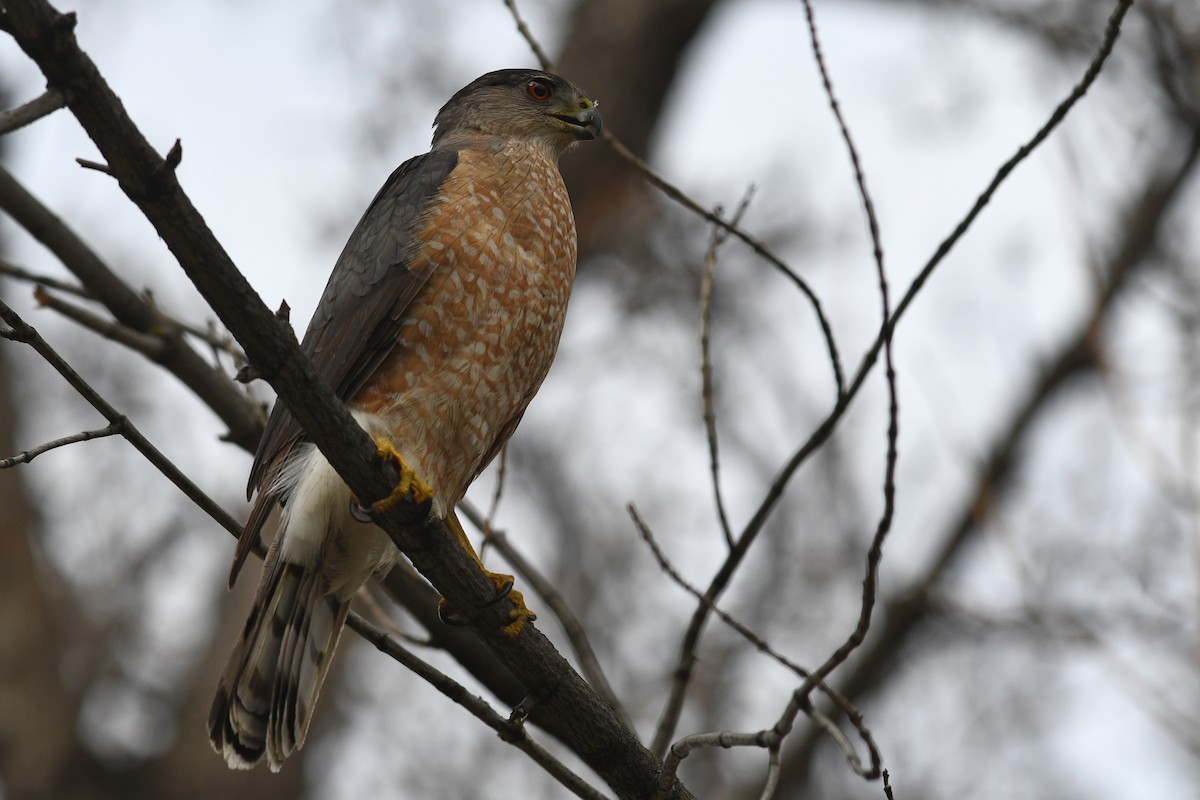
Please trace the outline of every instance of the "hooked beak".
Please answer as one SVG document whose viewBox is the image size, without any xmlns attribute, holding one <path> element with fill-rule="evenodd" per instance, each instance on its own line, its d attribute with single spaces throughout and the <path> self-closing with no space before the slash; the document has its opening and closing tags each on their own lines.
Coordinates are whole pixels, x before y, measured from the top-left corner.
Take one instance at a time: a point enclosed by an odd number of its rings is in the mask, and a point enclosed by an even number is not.
<svg viewBox="0 0 1200 800">
<path fill-rule="evenodd" d="M 602 118 L 597 109 L 598 103 L 590 100 L 585 100 L 580 102 L 587 105 L 570 114 L 553 114 L 555 118 L 575 128 L 577 138 L 583 140 L 592 140 L 598 137 L 602 129 Z"/>
</svg>

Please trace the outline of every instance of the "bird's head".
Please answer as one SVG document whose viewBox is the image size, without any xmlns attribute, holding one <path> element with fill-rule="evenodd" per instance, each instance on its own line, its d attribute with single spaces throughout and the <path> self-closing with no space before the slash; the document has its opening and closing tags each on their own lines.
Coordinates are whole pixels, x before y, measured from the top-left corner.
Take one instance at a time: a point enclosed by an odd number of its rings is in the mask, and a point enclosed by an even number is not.
<svg viewBox="0 0 1200 800">
<path fill-rule="evenodd" d="M 435 119 L 434 147 L 444 147 L 482 138 L 521 138 L 541 143 L 556 156 L 578 141 L 596 139 L 603 125 L 596 103 L 565 79 L 544 71 L 521 69 L 506 69 L 485 74 L 457 92 L 441 109 Z"/>
</svg>

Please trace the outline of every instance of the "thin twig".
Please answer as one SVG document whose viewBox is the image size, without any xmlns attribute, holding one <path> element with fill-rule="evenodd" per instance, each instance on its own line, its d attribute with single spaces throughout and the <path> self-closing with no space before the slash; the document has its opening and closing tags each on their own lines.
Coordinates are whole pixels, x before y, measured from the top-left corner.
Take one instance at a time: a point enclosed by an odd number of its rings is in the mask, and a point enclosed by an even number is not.
<svg viewBox="0 0 1200 800">
<path fill-rule="evenodd" d="M 858 775 L 869 779 L 873 779 L 879 776 L 880 772 L 877 764 L 871 771 L 865 769 L 852 743 L 833 720 L 810 704 L 806 704 L 802 708 L 810 719 L 832 740 L 842 753 L 852 770 Z"/>
<path fill-rule="evenodd" d="M 528 735 L 523 724 L 516 724 L 495 712 L 488 703 L 419 657 L 396 639 L 355 612 L 351 612 L 347 620 L 347 625 L 380 650 L 429 683 L 439 691 L 497 732 L 500 738 L 525 753 L 548 773 L 577 796 L 586 800 L 606 800 L 606 795 L 594 788 Z"/>
<path fill-rule="evenodd" d="M 507 477 L 507 445 L 501 447 L 498 459 L 495 487 L 486 517 L 480 529 L 484 536 L 482 548 L 486 548 L 489 543 L 489 539 L 494 528 Z"/>
<path fill-rule="evenodd" d="M 889 321 L 865 353 L 845 392 L 825 419 L 791 457 L 769 487 L 757 510 L 738 538 L 736 547 L 730 553 L 712 580 L 704 596 L 714 600 L 725 589 L 749 548 L 761 531 L 793 475 L 829 438 L 861 389 L 876 362 L 885 342 L 929 277 L 962 237 L 1005 179 L 1042 143 L 1095 81 L 1119 34 L 1121 21 L 1133 0 L 1121 0 L 1109 20 L 1102 45 L 1080 81 L 1029 141 L 1020 147 L 1015 155 L 1003 164 L 964 218 L 940 245 L 897 305 Z M 707 607 L 697 607 L 682 640 L 674 681 L 650 750 L 662 754 L 671 739 L 695 661 L 695 653 L 708 613 Z"/>
<path fill-rule="evenodd" d="M 780 748 L 777 746 L 768 748 L 769 757 L 767 778 L 765 783 L 759 800 L 772 800 L 778 788 L 781 769 Z"/>
<path fill-rule="evenodd" d="M 806 681 L 811 680 L 812 672 L 780 653 L 759 635 L 715 604 L 682 576 L 667 557 L 634 505 L 630 504 L 627 509 L 637 529 L 663 571 L 678 585 L 690 594 L 729 627 L 744 638 L 758 650 Z M 866 726 L 861 713 L 846 697 L 821 679 L 815 684 L 849 720 L 867 747 L 871 768 L 863 771 L 860 760 L 839 729 L 835 741 L 848 755 L 847 760 L 860 776 L 872 778 L 877 777 L 881 766 L 881 755 L 870 731 Z M 802 710 L 811 716 L 815 711 L 805 697 L 800 700 L 800 692 L 806 682 L 793 695 L 779 722 L 773 728 L 779 735 L 779 743 L 790 733 L 796 713 Z M 837 727 L 830 720 L 829 726 Z"/>
<path fill-rule="evenodd" d="M 488 541 L 521 578 L 527 582 L 546 603 L 563 628 L 585 679 L 626 722 L 630 722 L 630 717 L 609 682 L 591 645 L 583 624 L 554 584 L 517 550 L 503 531 L 489 530 L 484 526 L 490 524 L 471 503 L 461 502 L 458 507 L 469 521 L 488 536 Z"/>
<path fill-rule="evenodd" d="M 4 135 L 34 122 L 66 106 L 67 102 L 66 96 L 62 91 L 55 89 L 50 89 L 35 99 L 15 108 L 0 112 L 0 135 Z"/>
<path fill-rule="evenodd" d="M 706 597 L 680 573 L 659 545 L 652 531 L 640 514 L 634 504 L 630 503 L 627 507 L 627 511 L 662 571 L 676 584 L 690 594 L 699 603 L 708 607 L 711 612 L 760 651 L 800 677 L 808 678 L 811 672 L 776 650 L 767 642 L 746 625 L 735 618 Z"/>
<path fill-rule="evenodd" d="M 90 404 L 112 424 L 120 426 L 122 436 L 157 469 L 189 498 L 194 504 L 235 535 L 240 535 L 242 527 L 168 459 L 129 421 L 110 404 L 92 387 L 27 323 L 0 298 L 0 316 L 11 329 L 6 338 L 28 344 L 46 361 Z"/>
<path fill-rule="evenodd" d="M 81 158 L 75 158 L 78 165 L 85 169 L 96 171 L 114 178 L 115 175 L 110 167 L 103 163 Z"/>
<path fill-rule="evenodd" d="M 743 241 L 758 255 L 781 271 L 805 296 L 813 307 L 825 340 L 834 376 L 837 396 L 842 396 L 844 388 L 844 374 L 831 326 L 817 297 L 805 281 L 781 259 L 775 255 L 759 240 L 738 226 L 736 221 L 726 220 L 717 213 L 708 210 L 680 189 L 655 172 L 646 162 L 635 154 L 609 130 L 601 131 L 601 138 L 624 160 L 641 173 L 648 182 L 671 199 L 715 226 Z M 513 0 L 503 0 L 517 24 L 518 30 L 532 50 L 544 69 L 551 70 L 552 65 L 544 50 L 520 17 Z"/>
<path fill-rule="evenodd" d="M 1064 100 L 1057 106 L 1044 125 L 999 168 L 983 192 L 979 195 L 969 211 L 942 242 L 914 280 L 897 305 L 890 326 L 895 326 L 926 281 L 970 227 L 1001 185 L 1019 164 L 1041 145 L 1080 99 L 1089 91 L 1116 43 L 1124 17 L 1134 0 L 1118 0 L 1117 5 L 1107 21 L 1102 43 L 1080 80 Z M 884 340 L 882 331 L 867 355 L 872 364 Z"/>
<path fill-rule="evenodd" d="M 870 627 L 877 595 L 878 575 L 885 540 L 891 529 L 895 510 L 895 476 L 897 460 L 898 426 L 898 407 L 896 377 L 892 348 L 893 327 L 891 323 L 890 300 L 879 227 L 858 154 L 840 109 L 823 57 L 811 0 L 803 0 L 810 35 L 811 49 L 816 60 L 827 96 L 852 162 L 856 182 L 868 221 L 878 279 L 882 310 L 881 334 L 883 341 L 885 379 L 888 398 L 888 422 L 886 436 L 885 472 L 883 486 L 884 506 L 868 551 L 859 618 L 857 625 L 845 642 L 806 680 L 799 693 L 805 699 L 815 686 L 841 664 L 862 644 Z"/>
<path fill-rule="evenodd" d="M 167 323 L 165 327 L 177 329 L 209 345 L 215 353 L 227 354 L 233 359 L 235 364 L 245 364 L 245 356 L 236 346 L 232 336 L 226 332 L 222 334 L 215 331 L 215 327 L 211 322 L 204 328 L 182 320 L 161 310 L 154 307 Z M 47 275 L 30 271 L 0 258 L 0 274 L 93 301 L 98 300 L 88 289 L 78 284 L 68 283 Z"/>
<path fill-rule="evenodd" d="M 757 747 L 767 749 L 769 754 L 768 773 L 761 798 L 769 800 L 777 790 L 780 770 L 779 751 L 787 734 L 780 732 L 780 725 L 759 731 L 738 732 L 729 731 L 695 734 L 684 737 L 672 744 L 668 750 L 663 762 L 659 797 L 677 778 L 678 770 L 683 760 L 696 750 L 703 748 Z M 877 770 L 873 775 L 864 770 L 851 744 L 836 726 L 822 714 L 809 706 L 804 709 L 815 722 L 828 733 L 843 751 L 856 774 L 869 779 L 880 776 Z"/>
<path fill-rule="evenodd" d="M 701 394 L 704 421 L 709 451 L 710 471 L 719 524 L 728 547 L 732 549 L 735 543 L 724 502 L 719 476 L 720 466 L 715 407 L 713 372 L 711 354 L 711 323 L 713 290 L 718 249 L 727 237 L 727 232 L 714 226 L 706 253 L 704 270 L 701 281 L 700 294 L 700 317 L 701 373 L 702 383 Z M 750 185 L 731 219 L 737 225 L 747 209 L 755 188 Z M 720 207 L 714 212 L 720 214 Z"/>
<path fill-rule="evenodd" d="M 192 337 L 208 345 L 216 356 L 220 354 L 228 355 L 236 366 L 245 365 L 247 361 L 244 352 L 236 346 L 236 342 L 228 332 L 218 334 L 214 324 L 210 322 L 205 328 L 179 319 L 164 312 L 160 312 L 174 327 Z"/>
<path fill-rule="evenodd" d="M 135 351 L 153 361 L 161 359 L 167 343 L 160 337 L 141 333 L 125 326 L 114 320 L 103 317 L 77 305 L 68 302 L 51 294 L 40 286 L 35 289 L 35 298 L 40 305 L 58 312 L 68 319 L 93 332 Z"/>
<path fill-rule="evenodd" d="M 991 195 L 1012 169 L 1041 143 L 1065 116 L 1072 105 L 1083 96 L 1100 71 L 1119 34 L 1121 21 L 1133 0 L 1119 0 L 1107 23 L 1105 36 L 1099 51 L 1090 64 L 1082 79 L 1030 141 L 1002 166 L 987 188 L 952 234 L 944 241 L 920 275 L 916 279 L 896 312 L 896 318 L 902 313 L 902 306 L 954 244 L 990 199 Z M 875 586 L 883 539 L 887 532 L 882 519 L 868 555 L 867 573 L 864 580 L 863 601 L 858 624 L 850 636 L 813 674 L 801 691 L 810 692 L 815 685 L 814 680 L 825 677 L 846 659 L 863 641 L 870 624 L 871 613 L 875 598 Z M 881 336 L 890 375 L 890 338 L 896 322 L 894 318 L 891 323 L 884 326 Z M 885 482 L 885 501 L 891 502 L 890 482 Z M 894 465 L 889 461 L 888 468 L 890 473 Z M 811 0 L 804 0 L 807 8 Z M 889 439 L 894 433 L 889 428 Z"/>
<path fill-rule="evenodd" d="M 391 599 L 387 592 L 387 588 L 382 582 L 374 581 L 366 584 L 359 589 L 356 598 L 373 616 L 380 628 L 384 629 L 388 634 L 407 644 L 419 647 L 431 648 L 435 647 L 429 637 L 420 637 L 402 630 L 391 618 L 382 601 L 386 598 Z"/>
<path fill-rule="evenodd" d="M 717 733 L 705 733 L 686 736 L 671 745 L 664 759 L 660 787 L 660 791 L 665 791 L 676 778 L 678 769 L 683 760 L 697 749 L 715 747 L 727 749 L 735 747 L 755 747 L 771 749 L 779 747 L 779 740 L 771 729 L 752 732 L 741 732 L 725 731 Z"/>
<path fill-rule="evenodd" d="M 103 428 L 78 433 L 50 441 L 36 447 L 23 451 L 12 457 L 0 459 L 0 469 L 10 468 L 20 464 L 26 464 L 32 462 L 37 456 L 54 449 L 68 445 L 116 435 L 121 435 L 128 420 L 124 417 Z"/>
<path fill-rule="evenodd" d="M 671 199 L 715 226 L 724 230 L 747 245 L 759 256 L 776 268 L 804 295 L 813 309 L 824 338 L 834 378 L 837 396 L 841 398 L 845 390 L 845 375 L 831 325 L 818 298 L 806 281 L 780 258 L 768 249 L 766 245 L 737 225 L 702 206 L 680 189 L 659 175 L 643 160 L 635 154 L 606 128 L 600 135 L 617 154 L 641 173 L 645 179 Z"/>
<path fill-rule="evenodd" d="M 68 283 L 49 276 L 33 272 L 0 258 L 0 274 L 4 275 L 31 283 L 38 284 L 66 293 L 72 294 L 84 299 L 94 300 L 95 299 L 87 289 L 77 284 Z"/>
<path fill-rule="evenodd" d="M 243 390 L 186 343 L 172 326 L 172 320 L 159 312 L 145 294 L 135 291 L 73 230 L 23 186 L 12 174 L 0 167 L 0 208 L 39 242 L 46 246 L 82 284 L 93 299 L 102 304 L 119 323 L 137 332 L 161 338 L 166 346 L 157 362 L 173 374 L 216 413 L 229 428 L 228 439 L 253 452 L 260 438 L 264 422 L 255 404 L 248 402 Z"/>
<path fill-rule="evenodd" d="M 503 0 L 513 19 L 519 33 L 523 37 L 538 60 L 542 69 L 547 72 L 554 72 L 554 64 L 540 44 L 536 39 L 520 15 L 514 0 Z"/>
</svg>

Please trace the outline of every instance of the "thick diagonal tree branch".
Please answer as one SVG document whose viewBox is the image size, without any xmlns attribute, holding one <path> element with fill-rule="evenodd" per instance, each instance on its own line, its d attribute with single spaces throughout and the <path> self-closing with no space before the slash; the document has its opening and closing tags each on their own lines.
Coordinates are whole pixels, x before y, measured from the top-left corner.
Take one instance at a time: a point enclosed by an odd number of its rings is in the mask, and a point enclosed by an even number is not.
<svg viewBox="0 0 1200 800">
<path fill-rule="evenodd" d="M 406 567 L 397 567 L 383 582 L 388 594 L 427 630 L 430 645 L 446 652 L 502 701 L 514 705 L 524 697 L 523 688 L 507 669 L 502 666 L 470 630 L 443 625 L 437 613 L 439 595 L 421 578 Z M 46 275 L 36 274 L 0 260 L 0 272 L 37 285 L 35 292 L 42 302 L 101 335 L 109 335 L 108 327 L 117 333 L 111 337 L 145 355 L 148 349 L 158 353 L 165 345 L 161 337 L 138 333 L 114 320 L 103 321 L 98 317 L 86 321 L 67 309 L 65 301 L 42 290 L 43 286 L 95 300 L 94 296 L 84 288 L 56 280 Z M 252 455 L 255 451 L 264 421 L 256 414 L 254 398 L 241 394 L 243 409 L 232 416 L 257 421 L 257 426 L 229 439 Z M 220 415 L 220 400 L 229 396 L 223 387 L 230 382 L 228 376 L 215 369 L 209 369 L 207 379 L 199 372 L 194 377 L 217 384 L 206 389 L 194 388 L 197 397 Z M 202 337 L 213 347 L 223 351 L 229 349 L 224 339 L 176 320 L 170 323 L 194 336 Z M 106 267 L 97 277 L 102 284 L 125 296 L 121 289 L 127 285 Z M 155 363 L 181 378 L 178 371 L 188 369 L 191 360 L 160 360 Z M 100 257 L 91 251 L 79 251 L 78 263 L 94 262 L 103 265 Z M 66 240 L 82 241 L 68 227 Z M 107 280 L 105 273 L 112 276 L 115 282 Z M 47 208 L 45 214 L 56 216 Z"/>
<path fill-rule="evenodd" d="M 169 461 L 141 432 L 102 397 L 27 323 L 0 299 L 0 318 L 8 326 L 0 329 L 0 337 L 26 344 L 39 353 L 82 397 L 111 422 L 106 428 L 72 435 L 24 452 L 13 458 L 0 459 L 0 469 L 30 462 L 39 454 L 58 447 L 113 435 L 122 436 L 197 505 L 234 536 L 240 534 L 240 526 Z M 519 723 L 506 722 L 485 702 L 417 657 L 392 637 L 377 628 L 354 611 L 350 613 L 347 624 L 379 649 L 414 672 L 501 734 L 502 738 L 530 756 L 549 773 L 578 796 L 592 800 L 604 800 L 603 796 L 527 735 Z"/>
<path fill-rule="evenodd" d="M 358 497 L 369 503 L 389 495 L 396 482 L 395 470 L 377 456 L 373 442 L 317 376 L 289 330 L 280 325 L 230 259 L 181 188 L 172 166 L 146 142 L 97 68 L 75 41 L 73 15 L 63 15 L 42 0 L 8 0 L 0 15 L 0 24 L 43 71 L 50 89 L 65 91 L 70 109 L 97 146 L 121 188 L 149 220 L 207 302 L 245 350 L 252 365 L 270 383 L 309 436 Z M 653 793 L 661 765 L 605 702 L 584 682 L 534 625 L 528 625 L 517 639 L 484 636 L 492 651 L 526 686 L 531 719 L 561 740 L 624 798 L 641 798 Z M 399 503 L 378 521 L 421 573 L 481 632 L 498 631 L 507 620 L 510 603 L 489 603 L 495 590 L 438 519 L 412 520 L 412 510 Z M 672 797 L 691 797 L 678 781 L 669 791 Z"/>
</svg>

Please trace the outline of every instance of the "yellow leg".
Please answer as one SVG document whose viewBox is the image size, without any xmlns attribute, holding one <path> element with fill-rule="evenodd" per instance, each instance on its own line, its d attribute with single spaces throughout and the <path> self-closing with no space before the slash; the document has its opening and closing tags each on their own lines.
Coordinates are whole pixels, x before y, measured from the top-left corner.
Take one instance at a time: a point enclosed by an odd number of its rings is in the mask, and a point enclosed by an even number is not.
<svg viewBox="0 0 1200 800">
<path fill-rule="evenodd" d="M 510 575 L 492 572 L 486 569 L 472 545 L 454 511 L 450 510 L 445 519 L 447 526 L 462 549 L 466 551 L 496 588 L 499 597 L 506 597 L 514 605 L 509 617 L 511 622 L 502 628 L 502 632 L 510 638 L 516 638 L 527 622 L 536 619 L 536 615 L 526 607 L 521 593 L 513 589 L 514 577 Z"/>
<path fill-rule="evenodd" d="M 424 506 L 426 511 L 432 502 L 433 492 L 427 483 L 419 477 L 403 458 L 392 443 L 384 437 L 375 438 L 378 456 L 383 460 L 392 462 L 396 467 L 400 475 L 398 482 L 389 496 L 372 504 L 364 510 L 368 516 L 383 513 L 399 502 L 407 502 L 419 508 Z"/>
<path fill-rule="evenodd" d="M 351 504 L 351 513 L 362 522 L 369 522 L 376 515 L 384 512 L 399 502 L 405 502 L 427 511 L 432 502 L 433 491 L 404 460 L 391 441 L 384 437 L 375 438 L 379 458 L 393 462 L 400 474 L 396 487 L 388 497 L 364 508 L 356 501 Z M 528 621 L 536 619 L 536 615 L 525 606 L 522 594 L 512 589 L 514 578 L 510 575 L 494 573 L 486 569 L 470 542 L 455 513 L 452 509 L 444 520 L 458 544 L 475 562 L 484 574 L 496 587 L 497 599 L 505 597 L 514 605 L 510 615 L 511 622 L 502 628 L 502 632 L 511 638 L 516 638 Z M 444 611 L 450 612 L 443 598 L 442 607 Z"/>
</svg>

